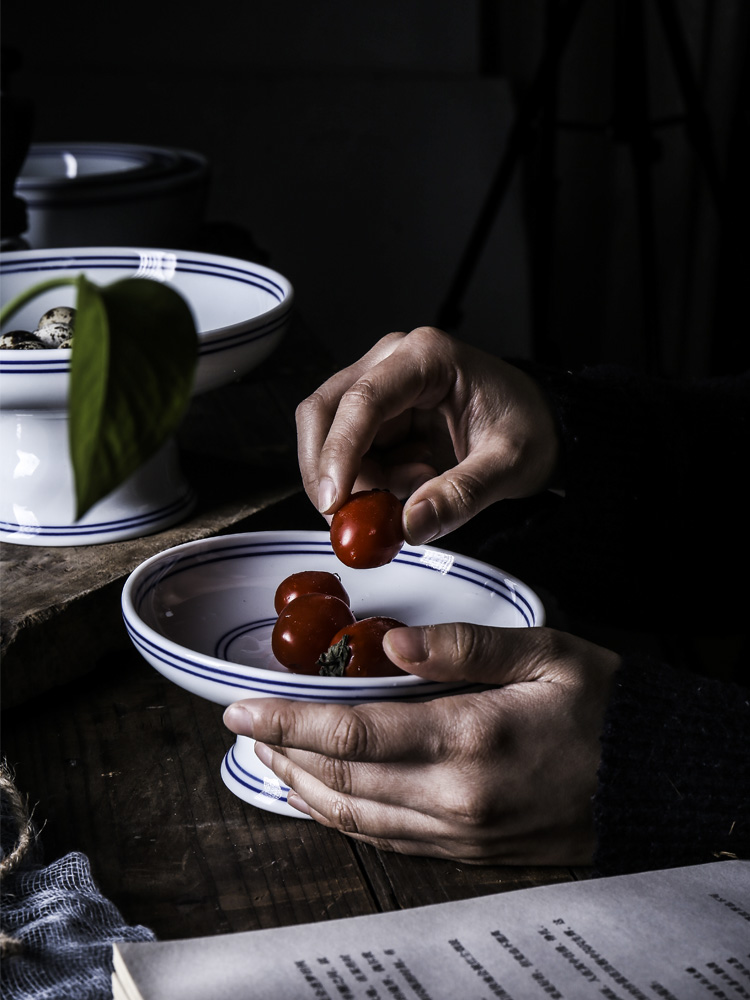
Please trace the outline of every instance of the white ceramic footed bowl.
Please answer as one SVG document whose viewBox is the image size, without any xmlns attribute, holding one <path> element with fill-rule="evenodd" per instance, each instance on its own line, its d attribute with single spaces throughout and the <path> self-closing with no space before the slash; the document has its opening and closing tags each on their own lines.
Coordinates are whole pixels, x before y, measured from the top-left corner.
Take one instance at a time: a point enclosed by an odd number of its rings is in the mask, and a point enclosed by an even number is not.
<svg viewBox="0 0 750 1000">
<path fill-rule="evenodd" d="M 296 571 L 319 569 L 339 574 L 357 618 L 386 614 L 411 625 L 464 621 L 503 627 L 532 627 L 544 624 L 544 608 L 538 596 L 518 579 L 488 564 L 436 548 L 405 546 L 392 563 L 374 570 L 353 570 L 340 563 L 331 549 L 329 532 L 298 530 L 236 534 L 186 543 L 146 559 L 128 578 L 121 596 L 124 622 L 134 646 L 155 669 L 182 688 L 223 706 L 241 699 L 275 696 L 298 700 L 356 704 L 362 702 L 435 697 L 466 685 L 430 682 L 411 675 L 376 678 L 335 678 L 293 674 L 274 659 L 269 641 L 275 619 L 274 594 L 281 581 Z M 223 780 L 241 799 L 276 813 L 301 816 L 286 803 L 287 790 L 253 753 L 254 741 L 240 736 L 221 764 Z"/>
<path fill-rule="evenodd" d="M 0 351 L 0 539 L 32 545 L 74 545 L 121 540 L 160 530 L 182 519 L 192 504 L 192 495 L 174 458 L 168 465 L 150 462 L 122 487 L 96 505 L 79 522 L 74 519 L 75 503 L 67 437 L 67 409 L 71 349 L 13 350 Z M 194 391 L 195 395 L 225 385 L 259 365 L 280 342 L 289 323 L 294 293 L 287 279 L 267 267 L 228 257 L 184 251 L 110 247 L 12 252 L 0 255 L 0 276 L 3 304 L 40 280 L 82 274 L 101 286 L 134 275 L 171 284 L 185 298 L 193 312 L 199 336 L 199 352 Z M 12 318 L 6 328 L 34 331 L 41 316 L 53 306 L 76 304 L 73 286 L 49 290 L 29 303 Z"/>
</svg>

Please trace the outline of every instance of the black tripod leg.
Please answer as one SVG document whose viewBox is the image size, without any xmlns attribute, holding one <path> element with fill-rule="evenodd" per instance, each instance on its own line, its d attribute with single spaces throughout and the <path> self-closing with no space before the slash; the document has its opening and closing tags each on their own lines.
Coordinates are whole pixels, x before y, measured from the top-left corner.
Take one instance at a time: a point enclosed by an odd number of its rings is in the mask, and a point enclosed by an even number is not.
<svg viewBox="0 0 750 1000">
<path fill-rule="evenodd" d="M 458 266 L 454 277 L 437 315 L 437 325 L 445 329 L 455 329 L 460 323 L 462 315 L 460 306 L 496 217 L 506 194 L 516 166 L 526 146 L 529 134 L 545 101 L 550 88 L 554 87 L 559 61 L 584 0 L 568 0 L 556 16 L 556 30 L 542 58 L 534 80 L 522 100 L 510 131 L 507 145 L 478 218 Z"/>
<path fill-rule="evenodd" d="M 629 147 L 633 171 L 638 234 L 642 306 L 641 353 L 645 368 L 655 374 L 660 373 L 662 368 L 660 334 L 655 221 L 652 180 L 652 169 L 656 151 L 655 141 L 651 132 L 644 13 L 642 0 L 617 0 L 616 12 L 615 69 L 615 97 L 613 123 L 615 139 L 626 143 Z"/>
<path fill-rule="evenodd" d="M 670 51 L 677 80 L 685 103 L 687 136 L 702 164 L 720 218 L 724 218 L 723 188 L 717 155 L 715 150 L 709 117 L 704 107 L 699 88 L 693 71 L 683 28 L 672 0 L 656 0 L 656 4 Z"/>
</svg>

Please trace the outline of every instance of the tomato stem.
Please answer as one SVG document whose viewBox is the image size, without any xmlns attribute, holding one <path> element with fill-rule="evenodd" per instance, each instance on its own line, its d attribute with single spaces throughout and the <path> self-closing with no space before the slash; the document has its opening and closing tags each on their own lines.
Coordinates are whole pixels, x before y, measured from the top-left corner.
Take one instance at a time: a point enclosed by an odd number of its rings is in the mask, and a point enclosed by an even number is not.
<svg viewBox="0 0 750 1000">
<path fill-rule="evenodd" d="M 321 655 L 316 662 L 320 676 L 343 677 L 352 654 L 349 646 L 350 636 L 345 634 L 338 643 L 330 646 L 328 650 Z"/>
</svg>

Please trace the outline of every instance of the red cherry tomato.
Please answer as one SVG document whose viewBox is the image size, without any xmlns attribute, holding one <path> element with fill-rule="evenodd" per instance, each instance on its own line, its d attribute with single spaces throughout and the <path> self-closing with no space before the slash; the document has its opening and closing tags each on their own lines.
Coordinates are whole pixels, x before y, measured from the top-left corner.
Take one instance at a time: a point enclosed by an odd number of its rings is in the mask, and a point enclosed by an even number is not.
<svg viewBox="0 0 750 1000">
<path fill-rule="evenodd" d="M 316 593 L 327 594 L 337 597 L 349 605 L 350 599 L 338 576 L 330 572 L 310 570 L 294 573 L 281 582 L 275 593 L 274 604 L 277 615 L 292 600 L 306 593 Z"/>
<path fill-rule="evenodd" d="M 273 628 L 271 644 L 274 656 L 283 665 L 295 673 L 318 674 L 317 659 L 330 646 L 332 636 L 345 626 L 354 623 L 355 617 L 346 603 L 335 596 L 317 593 L 301 595 L 288 603 L 281 611 Z"/>
<path fill-rule="evenodd" d="M 390 629 L 403 626 L 403 622 L 385 616 L 376 616 L 361 620 L 341 628 L 332 638 L 330 647 L 319 661 L 320 671 L 322 676 L 376 677 L 396 675 L 405 673 L 388 658 L 383 649 L 383 638 Z"/>
<path fill-rule="evenodd" d="M 382 566 L 389 562 L 398 554 L 404 543 L 402 527 L 402 503 L 387 489 L 355 492 L 333 516 L 330 530 L 331 544 L 336 555 L 342 563 L 353 568 L 372 568 Z"/>
</svg>

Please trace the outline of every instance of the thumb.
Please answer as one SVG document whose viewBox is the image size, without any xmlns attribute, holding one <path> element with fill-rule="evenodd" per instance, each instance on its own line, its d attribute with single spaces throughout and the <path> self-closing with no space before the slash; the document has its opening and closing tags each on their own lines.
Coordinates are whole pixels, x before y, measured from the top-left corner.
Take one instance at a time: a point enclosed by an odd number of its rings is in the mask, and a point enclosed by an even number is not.
<svg viewBox="0 0 750 1000">
<path fill-rule="evenodd" d="M 477 452 L 468 456 L 461 462 L 437 477 L 432 478 L 417 488 L 407 501 L 404 508 L 404 531 L 406 539 L 410 544 L 420 545 L 454 531 L 492 503 L 511 494 L 508 471 L 497 455 L 489 456 Z"/>
<path fill-rule="evenodd" d="M 546 628 L 501 628 L 465 623 L 452 623 L 417 627 L 402 627 L 389 630 L 383 640 L 383 648 L 391 661 L 408 672 L 434 681 L 451 681 L 462 680 L 477 684 L 497 685 L 556 678 L 563 658 L 562 634 Z"/>
</svg>

